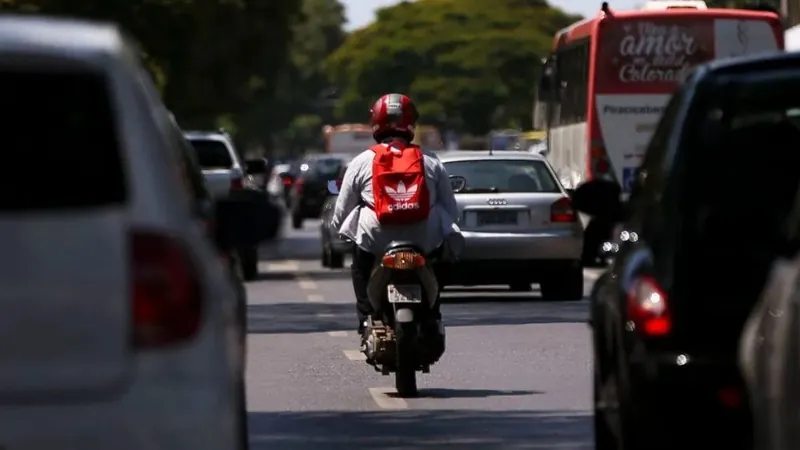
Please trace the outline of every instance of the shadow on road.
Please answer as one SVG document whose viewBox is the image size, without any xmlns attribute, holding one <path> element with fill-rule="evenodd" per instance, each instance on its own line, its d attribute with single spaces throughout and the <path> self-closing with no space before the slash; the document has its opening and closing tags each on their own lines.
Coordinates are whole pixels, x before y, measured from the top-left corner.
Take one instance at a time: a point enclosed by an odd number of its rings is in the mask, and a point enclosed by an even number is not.
<svg viewBox="0 0 800 450">
<path fill-rule="evenodd" d="M 312 333 L 356 329 L 355 304 L 298 302 L 255 305 L 248 305 L 248 332 L 258 334 L 279 334 Z M 584 303 L 565 302 L 514 304 L 491 302 L 487 303 L 443 304 L 442 311 L 446 327 L 539 324 L 548 323 L 585 323 L 588 317 L 588 306 Z"/>
<path fill-rule="evenodd" d="M 368 449 L 397 450 L 430 448 L 456 450 L 496 449 L 501 450 L 532 449 L 588 450 L 594 448 L 591 415 L 561 412 L 528 411 L 407 410 L 401 411 L 341 412 L 301 412 L 249 413 L 251 450 L 309 450 L 314 449 L 339 450 Z"/>
<path fill-rule="evenodd" d="M 516 396 L 539 395 L 545 393 L 541 391 L 511 390 L 497 390 L 475 389 L 457 389 L 437 388 L 435 389 L 419 389 L 419 398 L 451 399 L 462 398 L 468 399 L 481 398 L 485 398 L 501 396 L 507 397 L 512 396 Z M 390 396 L 395 396 L 395 394 L 386 394 Z"/>
<path fill-rule="evenodd" d="M 315 281 L 338 280 L 350 280 L 351 276 L 349 269 L 327 269 L 321 268 L 318 270 L 310 271 L 305 274 Z M 272 270 L 268 272 L 262 272 L 258 274 L 256 281 L 287 281 L 296 280 L 298 273 L 295 271 L 276 271 Z"/>
</svg>

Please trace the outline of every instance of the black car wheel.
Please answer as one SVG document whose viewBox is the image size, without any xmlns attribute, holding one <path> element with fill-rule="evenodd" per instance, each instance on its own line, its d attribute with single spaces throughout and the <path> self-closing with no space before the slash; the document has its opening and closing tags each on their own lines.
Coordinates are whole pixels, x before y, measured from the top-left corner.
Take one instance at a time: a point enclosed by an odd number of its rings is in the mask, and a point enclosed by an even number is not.
<svg viewBox="0 0 800 450">
<path fill-rule="evenodd" d="M 243 278 L 247 281 L 254 281 L 258 276 L 258 247 L 251 247 L 249 248 L 243 248 L 239 250 L 239 255 Z"/>
<path fill-rule="evenodd" d="M 293 213 L 292 216 L 292 227 L 295 229 L 301 229 L 303 225 L 304 218 L 298 213 Z"/>
<path fill-rule="evenodd" d="M 329 267 L 330 263 L 329 262 L 329 251 L 327 243 L 326 243 L 324 237 L 322 241 L 321 254 L 320 256 L 321 260 L 321 266 L 324 267 Z"/>
<path fill-rule="evenodd" d="M 329 248 L 327 257 L 328 267 L 336 269 L 344 268 L 344 255 Z"/>
</svg>

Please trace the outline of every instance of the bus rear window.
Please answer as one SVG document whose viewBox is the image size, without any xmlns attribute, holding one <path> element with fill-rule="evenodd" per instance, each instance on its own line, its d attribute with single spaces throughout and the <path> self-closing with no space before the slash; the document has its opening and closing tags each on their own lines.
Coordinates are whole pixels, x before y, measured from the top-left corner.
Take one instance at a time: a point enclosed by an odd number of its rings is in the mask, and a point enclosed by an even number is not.
<svg viewBox="0 0 800 450">
<path fill-rule="evenodd" d="M 101 74 L 85 72 L 62 72 L 47 69 L 29 70 L 16 70 L 0 69 L 0 102 L 7 113 L 0 123 L 0 135 L 2 139 L 4 172 L 0 186 L 0 212 L 15 212 L 53 210 L 73 210 L 123 204 L 127 196 L 125 175 L 115 121 L 116 112 L 112 106 L 107 79 Z"/>
</svg>

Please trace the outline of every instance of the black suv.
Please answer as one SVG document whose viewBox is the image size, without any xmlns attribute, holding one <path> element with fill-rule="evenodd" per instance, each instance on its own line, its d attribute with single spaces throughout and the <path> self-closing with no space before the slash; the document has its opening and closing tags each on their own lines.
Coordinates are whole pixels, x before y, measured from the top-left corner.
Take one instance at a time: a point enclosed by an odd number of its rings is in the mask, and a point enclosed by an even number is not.
<svg viewBox="0 0 800 450">
<path fill-rule="evenodd" d="M 291 213 L 293 228 L 298 229 L 302 228 L 303 222 L 306 218 L 320 218 L 324 203 L 328 195 L 328 182 L 337 179 L 342 169 L 351 158 L 347 155 L 329 154 L 318 154 L 305 157 L 299 164 L 300 171 L 292 187 L 289 197 L 289 206 Z"/>
<path fill-rule="evenodd" d="M 627 448 L 642 449 L 697 447 L 699 442 L 712 443 L 715 448 L 752 448 L 752 416 L 736 357 L 743 326 L 759 296 L 773 261 L 792 247 L 785 229 L 800 183 L 800 71 L 800 54 L 717 61 L 695 69 L 669 102 L 648 147 L 627 204 L 621 203 L 619 186 L 599 180 L 587 182 L 574 193 L 574 206 L 580 211 L 622 224 L 610 270 L 598 280 L 590 299 L 594 349 L 594 394 L 597 449 Z"/>
</svg>

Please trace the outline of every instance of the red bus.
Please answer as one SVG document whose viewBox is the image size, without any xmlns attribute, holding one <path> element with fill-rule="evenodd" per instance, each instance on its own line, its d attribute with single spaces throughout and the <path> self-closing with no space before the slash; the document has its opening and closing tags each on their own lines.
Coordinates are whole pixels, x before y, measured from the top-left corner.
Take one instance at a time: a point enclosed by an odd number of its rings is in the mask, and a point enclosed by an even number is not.
<svg viewBox="0 0 800 450">
<path fill-rule="evenodd" d="M 694 66 L 714 59 L 783 49 L 783 30 L 778 14 L 762 11 L 707 8 L 702 1 L 661 1 L 648 2 L 641 10 L 614 12 L 605 3 L 599 15 L 574 24 L 556 33 L 552 54 L 547 58 L 537 100 L 534 129 L 548 129 L 548 157 L 567 188 L 573 188 L 595 176 L 617 180 L 627 190 L 634 170 L 638 165 L 664 106 L 682 79 Z"/>
<path fill-rule="evenodd" d="M 629 192 L 635 169 L 639 166 L 652 133 L 671 94 L 694 66 L 715 59 L 783 49 L 783 30 L 779 16 L 775 12 L 708 8 L 703 1 L 659 0 L 647 3 L 639 10 L 614 12 L 604 2 L 598 16 L 578 22 L 556 33 L 552 53 L 545 59 L 534 109 L 534 129 L 547 129 L 548 143 L 547 156 L 565 187 L 572 188 L 595 177 L 612 180 L 621 184 L 624 192 Z M 586 247 L 598 248 L 600 244 L 587 229 Z"/>
</svg>

